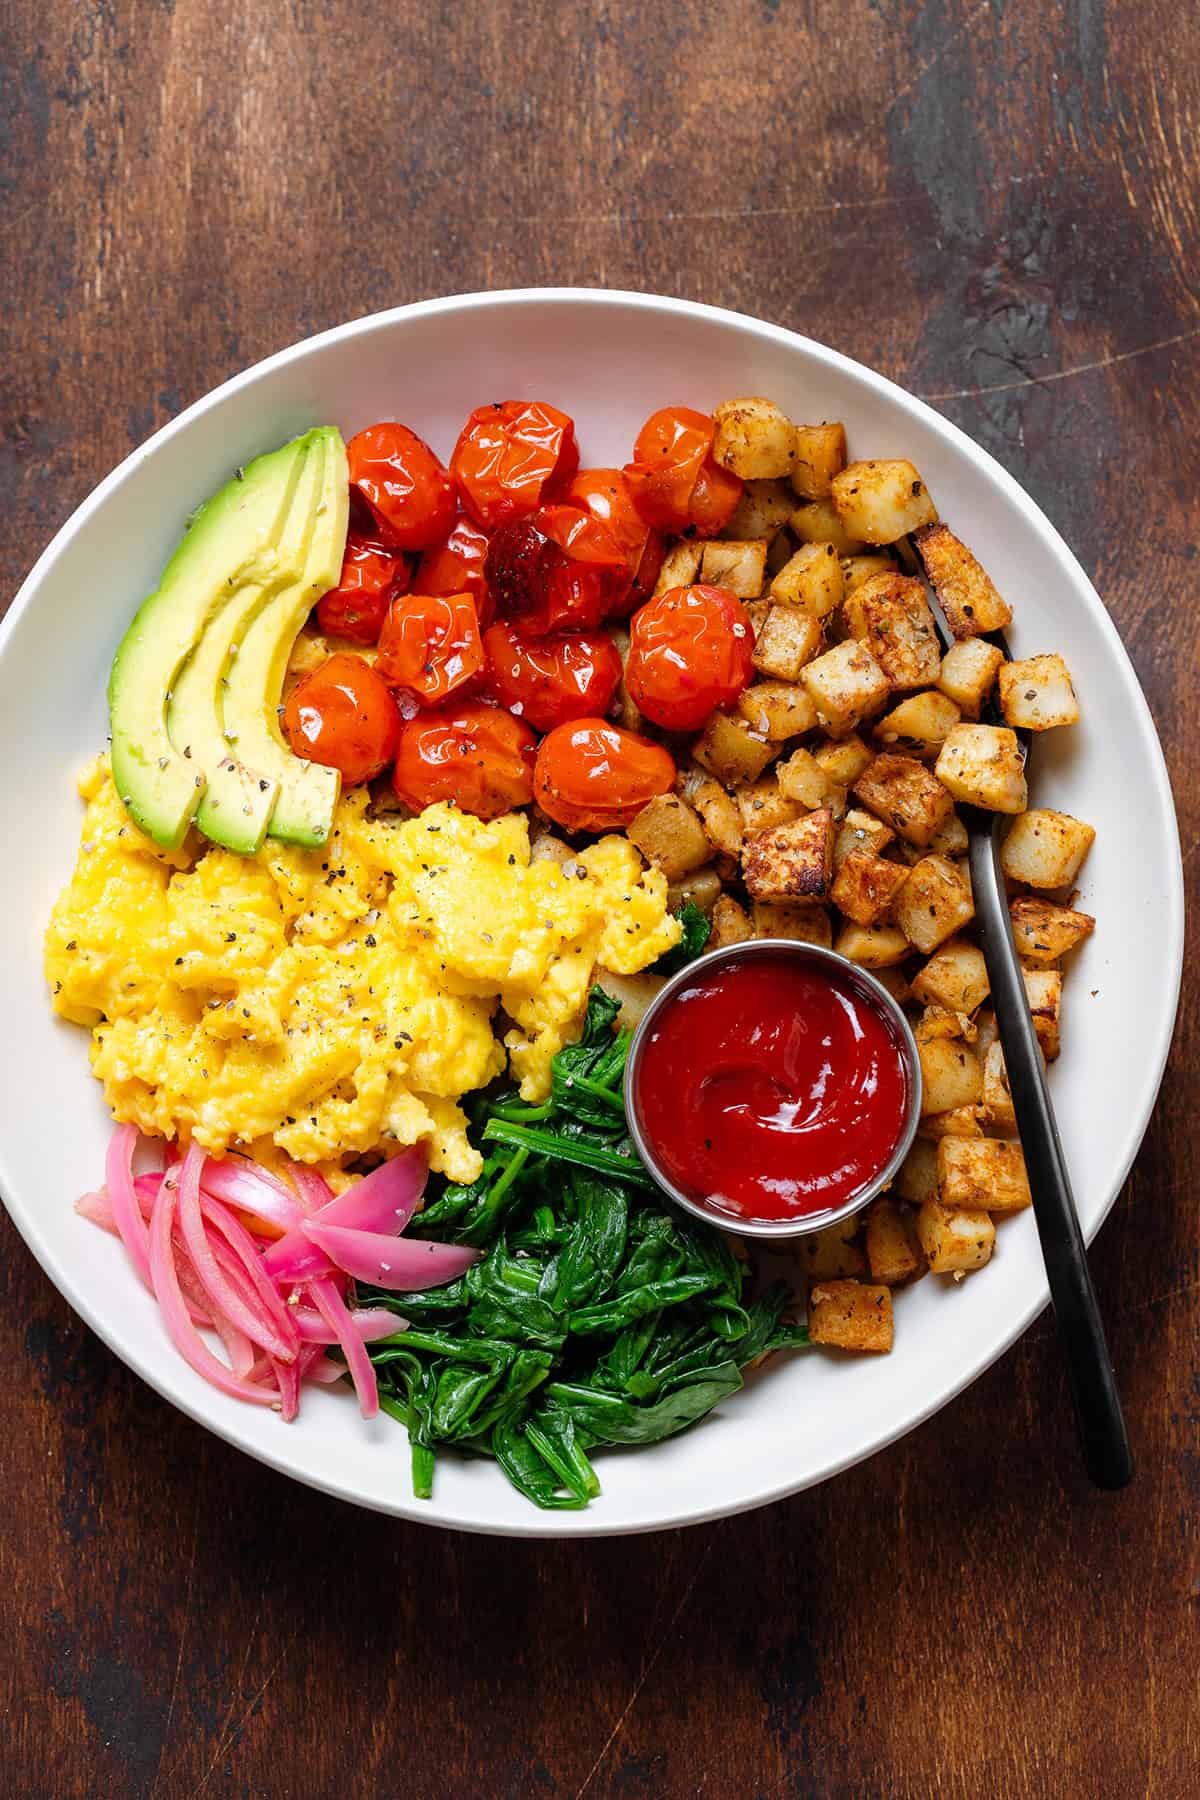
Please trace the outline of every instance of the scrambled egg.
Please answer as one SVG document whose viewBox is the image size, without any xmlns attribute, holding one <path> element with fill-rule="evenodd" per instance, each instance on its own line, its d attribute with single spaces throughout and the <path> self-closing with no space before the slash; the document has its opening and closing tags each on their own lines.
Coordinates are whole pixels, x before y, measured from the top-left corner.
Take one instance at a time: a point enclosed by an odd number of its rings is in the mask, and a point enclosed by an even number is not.
<svg viewBox="0 0 1200 1800">
<path fill-rule="evenodd" d="M 578 1034 L 595 968 L 626 974 L 643 969 L 677 941 L 681 930 L 667 910 L 666 882 L 623 837 L 607 837 L 566 866 L 530 859 L 526 819 L 516 812 L 488 824 L 439 804 L 405 821 L 367 816 L 367 792 L 351 789 L 340 802 L 329 846 L 318 852 L 269 843 L 249 858 L 191 840 L 180 852 L 163 852 L 132 825 L 100 757 L 79 782 L 87 807 L 77 869 L 55 906 L 46 934 L 45 967 L 57 1012 L 92 1030 L 91 1062 L 115 1119 L 219 1154 L 235 1144 L 266 1160 L 278 1152 L 335 1170 L 360 1154 L 429 1139 L 432 1167 L 469 1182 L 481 1168 L 458 1100 L 510 1066 L 525 1098 L 536 1102 L 548 1093 L 551 1056 Z M 498 1007 L 510 1023 L 501 1044 L 492 1028 Z"/>
</svg>

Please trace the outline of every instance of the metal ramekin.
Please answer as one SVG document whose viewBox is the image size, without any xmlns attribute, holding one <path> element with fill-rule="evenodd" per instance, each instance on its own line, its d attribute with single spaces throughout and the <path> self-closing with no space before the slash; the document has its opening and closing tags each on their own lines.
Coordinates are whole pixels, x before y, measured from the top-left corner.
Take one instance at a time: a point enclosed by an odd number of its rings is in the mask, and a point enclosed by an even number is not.
<svg viewBox="0 0 1200 1800">
<path fill-rule="evenodd" d="M 921 1072 L 916 1042 L 902 1008 L 872 974 L 833 950 L 802 941 L 772 938 L 740 943 L 702 955 L 669 980 L 657 996 L 633 1033 L 624 1076 L 624 1098 L 630 1132 L 642 1161 L 675 1203 L 701 1219 L 733 1234 L 764 1239 L 790 1239 L 805 1236 L 855 1214 L 892 1183 L 914 1140 L 921 1113 Z M 824 1210 L 797 1220 L 766 1221 L 741 1219 L 737 1215 L 704 1205 L 677 1187 L 661 1165 L 653 1145 L 643 1129 L 635 1095 L 643 1050 L 658 1015 L 676 995 L 716 968 L 763 955 L 781 956 L 833 966 L 893 1023 L 908 1077 L 909 1100 L 902 1131 L 892 1156 L 869 1186 L 840 1208 Z"/>
</svg>

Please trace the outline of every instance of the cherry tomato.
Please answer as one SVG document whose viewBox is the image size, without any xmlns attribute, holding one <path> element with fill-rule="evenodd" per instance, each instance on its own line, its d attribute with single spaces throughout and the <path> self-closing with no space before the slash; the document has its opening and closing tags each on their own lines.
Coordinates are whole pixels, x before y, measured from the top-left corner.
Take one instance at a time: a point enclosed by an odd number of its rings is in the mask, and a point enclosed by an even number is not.
<svg viewBox="0 0 1200 1800">
<path fill-rule="evenodd" d="M 373 645 L 378 639 L 391 599 L 408 586 L 408 566 L 404 556 L 352 533 L 348 537 L 338 586 L 326 593 L 316 607 L 317 624 L 323 633 Z"/>
<path fill-rule="evenodd" d="M 453 526 L 456 509 L 454 487 L 449 474 L 431 449 L 405 425 L 386 421 L 367 428 L 352 438 L 347 446 L 350 486 L 368 504 L 382 542 L 402 550 L 419 551 L 445 537 Z"/>
<path fill-rule="evenodd" d="M 537 731 L 545 731 L 572 719 L 606 713 L 623 675 L 621 658 L 611 638 L 605 632 L 556 634 L 536 639 L 525 640 L 505 620 L 490 626 L 483 639 L 487 668 L 486 682 L 489 693 L 500 703 L 528 721 Z"/>
<path fill-rule="evenodd" d="M 666 729 L 684 731 L 699 728 L 714 709 L 734 700 L 751 677 L 755 633 L 742 603 L 726 589 L 708 585 L 673 588 L 644 605 L 631 619 L 629 653 L 625 670 L 626 689 L 641 713 Z"/>
<path fill-rule="evenodd" d="M 506 711 L 482 702 L 466 702 L 437 713 L 423 713 L 401 724 L 392 780 L 398 797 L 415 813 L 436 802 L 452 801 L 464 811 L 484 819 L 494 818 L 532 799 L 536 739 L 529 727 Z"/>
<path fill-rule="evenodd" d="M 543 739 L 538 750 L 533 789 L 538 806 L 551 818 L 570 830 L 598 832 L 627 826 L 651 798 L 671 791 L 677 770 L 667 749 L 598 718 L 588 718 L 558 726 Z"/>
<path fill-rule="evenodd" d="M 637 510 L 648 524 L 667 532 L 682 533 L 691 529 L 695 535 L 710 536 L 723 527 L 734 509 L 742 489 L 741 480 L 719 467 L 710 456 L 715 427 L 712 418 L 689 408 L 669 407 L 652 414 L 635 441 L 634 459 L 623 471 Z"/>
<path fill-rule="evenodd" d="M 446 596 L 405 595 L 392 603 L 380 636 L 377 670 L 389 686 L 406 689 L 420 697 L 427 705 L 435 705 L 477 680 L 484 668 L 484 655 L 475 604 L 469 593 Z"/>
<path fill-rule="evenodd" d="M 540 508 L 532 517 L 512 521 L 496 530 L 489 543 L 486 570 L 489 587 L 499 612 L 509 617 L 525 636 L 543 636 L 558 630 L 593 628 L 623 604 L 629 587 L 629 570 L 623 552 L 606 527 L 580 507 L 553 505 Z"/>
<path fill-rule="evenodd" d="M 481 627 L 487 627 L 495 613 L 487 583 L 484 566 L 488 545 L 488 536 L 468 518 L 460 517 L 446 539 L 426 550 L 420 560 L 412 583 L 413 591 L 425 595 L 447 595 L 467 592 L 474 598 Z"/>
<path fill-rule="evenodd" d="M 564 501 L 587 510 L 605 526 L 626 554 L 633 583 L 624 605 L 627 611 L 650 596 L 662 562 L 665 547 L 661 535 L 646 523 L 637 510 L 623 472 L 612 467 L 579 471 L 565 490 Z"/>
<path fill-rule="evenodd" d="M 348 652 L 334 655 L 295 686 L 283 710 L 282 727 L 290 747 L 298 756 L 339 770 L 348 786 L 364 783 L 380 773 L 394 756 L 401 722 L 395 700 L 380 676 L 364 659 Z"/>
<path fill-rule="evenodd" d="M 545 402 L 511 400 L 480 407 L 471 414 L 455 446 L 450 466 L 464 505 L 477 524 L 487 530 L 535 511 L 550 494 L 567 483 L 578 467 L 578 451 L 571 417 Z"/>
</svg>

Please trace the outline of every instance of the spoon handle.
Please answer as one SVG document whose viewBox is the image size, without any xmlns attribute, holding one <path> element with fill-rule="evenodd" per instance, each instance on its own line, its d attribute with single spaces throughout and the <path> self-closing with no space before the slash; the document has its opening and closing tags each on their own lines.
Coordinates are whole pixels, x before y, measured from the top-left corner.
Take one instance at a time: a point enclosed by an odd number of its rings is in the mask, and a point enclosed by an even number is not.
<svg viewBox="0 0 1200 1800">
<path fill-rule="evenodd" d="M 1111 1490 L 1124 1486 L 1133 1474 L 1133 1461 L 1117 1387 L 1064 1158 L 1046 1086 L 1044 1072 L 1013 937 L 1004 880 L 999 861 L 999 827 L 994 817 L 980 816 L 969 822 L 969 857 L 976 913 L 1006 1067 L 1081 1445 L 1088 1473 L 1095 1486 Z"/>
</svg>

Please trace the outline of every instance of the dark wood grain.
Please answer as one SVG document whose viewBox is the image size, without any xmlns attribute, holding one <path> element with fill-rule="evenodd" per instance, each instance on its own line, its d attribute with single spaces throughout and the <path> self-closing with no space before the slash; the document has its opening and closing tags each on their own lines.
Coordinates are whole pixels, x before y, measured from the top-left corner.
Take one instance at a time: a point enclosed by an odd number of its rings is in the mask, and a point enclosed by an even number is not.
<svg viewBox="0 0 1200 1800">
<path fill-rule="evenodd" d="M 555 281 L 664 291 L 740 308 L 812 333 L 924 394 L 1000 458 L 1061 527 L 1106 597 L 1149 695 L 1172 766 L 1193 899 L 1200 791 L 1194 772 L 1200 395 L 1200 39 L 1178 0 L 766 0 L 532 5 L 531 1 L 11 0 L 0 25 L 4 360 L 0 592 L 10 593 L 53 531 L 112 464 L 182 406 L 261 355 L 344 318 L 428 294 Z M 1181 1796 L 1197 1792 L 1200 1449 L 1200 1281 L 1196 1184 L 1200 994 L 1190 979 L 1162 1100 L 1127 1190 L 1093 1256 L 1140 1469 L 1119 1497 L 1088 1491 L 1073 1453 L 1059 1360 L 1046 1322 L 942 1415 L 852 1475 L 757 1514 L 681 1534 L 570 1546 L 470 1540 L 358 1514 L 259 1468 L 167 1408 L 95 1342 L 1 1219 L 4 1519 L 0 1537 L 0 1792 L 14 1796 L 567 1796 Z"/>
</svg>

